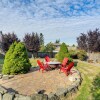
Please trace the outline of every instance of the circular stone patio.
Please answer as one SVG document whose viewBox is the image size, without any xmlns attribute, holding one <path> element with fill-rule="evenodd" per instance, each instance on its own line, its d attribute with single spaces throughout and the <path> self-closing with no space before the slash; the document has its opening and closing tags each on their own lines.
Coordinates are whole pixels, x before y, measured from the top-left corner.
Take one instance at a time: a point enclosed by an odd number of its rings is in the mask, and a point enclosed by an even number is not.
<svg viewBox="0 0 100 100">
<path fill-rule="evenodd" d="M 70 81 L 69 78 L 71 76 L 75 76 L 74 74 L 76 74 L 75 72 L 73 75 L 66 76 L 64 73 L 59 74 L 59 69 L 54 70 L 45 72 L 43 73 L 38 71 L 38 68 L 35 68 L 33 69 L 28 73 L 27 74 L 15 75 L 14 78 L 8 79 L 9 80 L 4 80 L 0 79 L 0 85 L 4 86 L 5 87 L 10 91 L 13 91 L 20 94 L 27 95 L 32 95 L 34 93 L 38 93 L 40 91 L 44 92 L 45 94 L 54 93 L 58 90 L 56 89 L 62 88 L 66 88 L 70 85 L 73 84 L 73 81 Z"/>
</svg>

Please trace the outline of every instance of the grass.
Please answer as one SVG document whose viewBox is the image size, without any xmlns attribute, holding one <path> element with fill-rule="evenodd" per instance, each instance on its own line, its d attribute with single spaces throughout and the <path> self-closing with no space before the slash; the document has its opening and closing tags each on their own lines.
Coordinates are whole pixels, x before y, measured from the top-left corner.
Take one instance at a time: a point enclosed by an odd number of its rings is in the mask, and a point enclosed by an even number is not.
<svg viewBox="0 0 100 100">
<path fill-rule="evenodd" d="M 44 62 L 44 58 L 36 58 L 34 59 L 35 58 L 30 58 L 30 62 L 33 68 L 34 67 L 39 66 L 37 65 L 37 61 L 38 59 L 43 62 Z M 51 61 L 55 60 L 55 58 L 51 58 L 50 57 Z"/>
<path fill-rule="evenodd" d="M 100 100 L 100 99 L 95 98 L 93 95 L 93 91 L 92 90 L 94 79 L 96 76 L 96 74 L 97 76 L 100 71 L 100 67 L 97 66 L 97 67 L 88 63 L 80 61 L 79 60 L 76 68 L 81 72 L 83 80 L 82 84 L 75 98 L 75 100 Z"/>
</svg>

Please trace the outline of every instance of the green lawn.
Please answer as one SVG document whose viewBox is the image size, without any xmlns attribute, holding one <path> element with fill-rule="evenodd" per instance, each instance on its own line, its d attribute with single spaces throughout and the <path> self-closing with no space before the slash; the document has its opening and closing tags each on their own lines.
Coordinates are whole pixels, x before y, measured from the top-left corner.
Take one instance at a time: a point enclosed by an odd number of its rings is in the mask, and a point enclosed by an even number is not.
<svg viewBox="0 0 100 100">
<path fill-rule="evenodd" d="M 94 91 L 93 91 L 92 87 L 96 88 L 94 87 L 96 87 L 98 83 L 94 84 L 96 85 L 92 84 L 96 81 L 94 80 L 96 77 L 100 72 L 100 66 L 97 66 L 93 64 L 85 63 L 87 62 L 78 61 L 77 67 L 76 67 L 81 73 L 83 80 L 82 84 L 75 98 L 75 100 L 100 100 L 99 96 L 100 97 L 99 95 L 98 99 L 95 95 L 94 97 L 94 94 L 97 94 L 100 95 L 100 84 L 99 87 L 98 85 L 99 89 L 97 92 L 97 93 Z M 98 77 L 99 82 L 98 80 L 99 83 L 100 81 L 100 77 Z"/>
</svg>

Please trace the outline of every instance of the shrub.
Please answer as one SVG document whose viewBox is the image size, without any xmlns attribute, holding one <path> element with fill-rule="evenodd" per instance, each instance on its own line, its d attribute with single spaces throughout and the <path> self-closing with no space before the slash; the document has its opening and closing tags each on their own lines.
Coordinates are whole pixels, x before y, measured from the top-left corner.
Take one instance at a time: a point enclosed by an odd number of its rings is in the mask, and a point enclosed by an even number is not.
<svg viewBox="0 0 100 100">
<path fill-rule="evenodd" d="M 95 78 L 93 82 L 93 85 L 91 89 L 93 97 L 94 97 L 94 100 L 99 100 L 100 98 L 100 72 Z"/>
<path fill-rule="evenodd" d="M 64 57 L 67 57 L 69 60 L 70 63 L 72 61 L 72 57 L 71 59 L 69 52 L 68 51 L 67 45 L 64 43 L 62 43 L 60 47 L 60 51 L 55 55 L 56 59 L 61 62 L 63 61 Z"/>
<path fill-rule="evenodd" d="M 78 54 L 76 50 L 70 50 L 69 53 L 71 57 L 71 58 L 76 59 L 78 58 L 77 55 Z"/>
<path fill-rule="evenodd" d="M 81 51 L 77 52 L 78 59 L 79 59 L 83 61 L 87 59 L 87 55 L 85 51 L 83 50 L 79 50 Z"/>
<path fill-rule="evenodd" d="M 15 43 L 11 45 L 7 53 L 6 53 L 4 62 L 3 69 L 2 73 L 5 74 L 13 74 L 24 73 L 28 72 L 31 66 L 30 62 L 29 61 L 26 49 L 23 43 L 20 42 L 18 43 L 15 42 Z"/>
</svg>

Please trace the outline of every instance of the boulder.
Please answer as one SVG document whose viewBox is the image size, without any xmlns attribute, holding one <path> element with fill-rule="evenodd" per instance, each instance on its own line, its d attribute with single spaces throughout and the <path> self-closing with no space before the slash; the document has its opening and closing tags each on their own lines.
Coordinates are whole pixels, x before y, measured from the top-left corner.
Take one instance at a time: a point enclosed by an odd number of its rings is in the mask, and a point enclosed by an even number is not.
<svg viewBox="0 0 100 100">
<path fill-rule="evenodd" d="M 59 100 L 59 97 L 56 95 L 52 93 L 51 92 L 48 96 L 48 100 Z"/>
<path fill-rule="evenodd" d="M 31 96 L 31 100 L 48 100 L 48 95 L 44 94 L 34 94 Z"/>
<path fill-rule="evenodd" d="M 5 93 L 3 96 L 3 100 L 13 100 L 14 98 L 14 94 L 9 93 Z"/>
<path fill-rule="evenodd" d="M 0 94 L 0 100 L 2 100 L 2 96 L 3 97 L 1 93 Z"/>
<path fill-rule="evenodd" d="M 4 80 L 8 80 L 9 79 L 9 75 L 3 75 L 2 79 Z"/>
<path fill-rule="evenodd" d="M 18 94 L 17 94 L 15 98 L 13 99 L 16 100 L 32 100 L 30 96 L 26 96 Z"/>
<path fill-rule="evenodd" d="M 56 92 L 56 95 L 59 97 L 65 97 L 68 91 L 67 89 L 63 88 L 58 88 Z"/>
<path fill-rule="evenodd" d="M 0 79 L 1 79 L 3 75 L 1 73 L 0 75 Z"/>
<path fill-rule="evenodd" d="M 14 77 L 14 75 L 9 75 L 9 79 Z"/>
<path fill-rule="evenodd" d="M 7 92 L 7 91 L 4 87 L 0 86 L 0 93 L 3 94 Z"/>
</svg>

